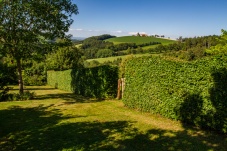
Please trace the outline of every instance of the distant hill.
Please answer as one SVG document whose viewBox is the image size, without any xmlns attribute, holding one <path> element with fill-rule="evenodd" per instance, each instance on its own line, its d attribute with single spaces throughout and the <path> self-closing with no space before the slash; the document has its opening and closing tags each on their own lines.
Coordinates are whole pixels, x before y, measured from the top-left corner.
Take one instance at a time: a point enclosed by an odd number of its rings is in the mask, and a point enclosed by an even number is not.
<svg viewBox="0 0 227 151">
<path fill-rule="evenodd" d="M 151 37 L 147 37 L 131 36 L 124 36 L 122 37 L 118 37 L 106 39 L 105 41 L 113 42 L 114 44 L 123 43 L 133 43 L 140 44 L 152 42 L 159 42 L 165 45 L 168 44 L 170 44 L 176 42 L 176 41 L 168 39 L 161 38 Z"/>
<path fill-rule="evenodd" d="M 87 38 L 85 37 L 71 37 L 72 40 L 82 41 L 83 40 Z"/>
</svg>

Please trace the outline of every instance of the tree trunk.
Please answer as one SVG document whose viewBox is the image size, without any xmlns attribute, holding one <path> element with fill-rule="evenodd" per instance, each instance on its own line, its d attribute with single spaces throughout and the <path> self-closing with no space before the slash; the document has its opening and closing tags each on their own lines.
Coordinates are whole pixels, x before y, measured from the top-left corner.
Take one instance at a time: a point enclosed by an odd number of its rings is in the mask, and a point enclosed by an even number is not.
<svg viewBox="0 0 227 151">
<path fill-rule="evenodd" d="M 18 72 L 18 76 L 19 90 L 20 95 L 23 94 L 24 91 L 23 84 L 22 74 L 21 61 L 20 59 L 17 59 L 17 66 Z"/>
</svg>

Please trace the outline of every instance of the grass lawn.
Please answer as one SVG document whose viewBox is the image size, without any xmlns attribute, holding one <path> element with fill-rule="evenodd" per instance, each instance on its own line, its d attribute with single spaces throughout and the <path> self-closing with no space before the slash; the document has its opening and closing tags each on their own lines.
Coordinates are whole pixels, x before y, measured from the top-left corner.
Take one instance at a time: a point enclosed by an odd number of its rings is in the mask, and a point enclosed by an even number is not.
<svg viewBox="0 0 227 151">
<path fill-rule="evenodd" d="M 148 56 L 153 55 L 148 53 L 146 54 L 135 54 L 129 55 L 117 56 L 111 57 L 101 58 L 91 59 L 85 60 L 89 62 L 90 62 L 94 60 L 98 61 L 99 63 L 103 63 L 107 61 L 109 61 L 114 62 L 112 61 L 119 59 L 117 58 L 122 58 L 122 60 L 123 60 L 128 57 L 132 56 L 137 57 Z"/>
<path fill-rule="evenodd" d="M 159 150 L 184 150 L 206 151 L 211 150 L 223 151 L 227 149 L 227 140 L 226 135 L 217 134 L 209 131 L 202 131 L 198 129 L 184 125 L 179 122 L 167 119 L 160 116 L 144 113 L 126 108 L 120 100 L 97 100 L 80 97 L 64 91 L 54 89 L 47 86 L 40 87 L 25 87 L 36 94 L 36 99 L 28 101 L 6 102 L 0 102 L 0 151 L 12 151 L 16 150 L 20 151 L 31 150 L 39 151 L 78 150 L 91 151 L 110 150 L 142 151 Z"/>
</svg>

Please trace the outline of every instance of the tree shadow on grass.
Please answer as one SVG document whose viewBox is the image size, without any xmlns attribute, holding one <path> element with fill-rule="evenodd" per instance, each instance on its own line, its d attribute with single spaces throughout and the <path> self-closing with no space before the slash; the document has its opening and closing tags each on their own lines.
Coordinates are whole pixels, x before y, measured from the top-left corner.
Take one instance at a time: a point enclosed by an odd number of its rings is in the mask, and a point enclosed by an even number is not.
<svg viewBox="0 0 227 151">
<path fill-rule="evenodd" d="M 190 129 L 186 129 L 183 131 L 175 131 L 156 129 L 151 129 L 145 132 L 141 132 L 139 129 L 134 127 L 134 121 L 110 121 L 102 122 L 96 121 L 59 123 L 63 120 L 66 120 L 72 118 L 83 118 L 79 116 L 69 117 L 71 116 L 64 116 L 59 110 L 55 109 L 53 110 L 49 108 L 53 105 L 47 106 L 42 106 L 30 108 L 13 107 L 5 110 L 0 110 L 0 151 L 23 150 L 38 150 L 42 151 L 65 150 L 84 150 L 86 151 L 95 150 L 93 151 L 108 150 L 144 151 L 155 150 L 224 150 L 227 148 L 226 142 L 227 140 L 225 136 L 221 137 L 211 133 L 197 133 L 191 134 Z"/>
<path fill-rule="evenodd" d="M 24 88 L 25 92 L 27 89 L 28 91 L 35 90 L 54 90 L 57 88 L 47 88 L 40 86 L 33 87 L 29 87 L 25 86 Z M 11 87 L 12 90 L 18 90 L 19 92 L 19 88 L 17 88 Z"/>
<path fill-rule="evenodd" d="M 204 128 L 208 130 L 214 130 L 218 132 L 227 134 L 227 109 L 226 111 L 227 105 L 227 69 L 225 68 L 221 68 L 219 69 L 213 69 L 211 73 L 211 75 L 213 79 L 213 86 L 209 88 L 209 96 L 204 97 L 200 92 L 188 93 L 185 94 L 183 102 L 179 105 L 181 107 L 180 108 L 176 110 L 176 113 L 179 117 L 182 122 L 183 125 L 188 124 L 190 124 Z"/>
<path fill-rule="evenodd" d="M 68 104 L 79 103 L 84 103 L 99 102 L 104 101 L 104 99 L 99 98 L 99 99 L 97 98 L 93 99 L 86 97 L 85 97 L 71 93 L 59 93 L 55 94 L 51 94 L 39 95 L 34 98 L 34 100 L 39 100 L 54 99 L 61 99 L 66 101 L 68 101 L 64 103 Z"/>
</svg>

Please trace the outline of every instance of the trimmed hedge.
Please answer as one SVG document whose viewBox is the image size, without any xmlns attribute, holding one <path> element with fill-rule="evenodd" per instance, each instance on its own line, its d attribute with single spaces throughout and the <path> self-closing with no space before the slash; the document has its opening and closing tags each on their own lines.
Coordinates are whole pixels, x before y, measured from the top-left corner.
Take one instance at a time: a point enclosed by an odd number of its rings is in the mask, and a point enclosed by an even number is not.
<svg viewBox="0 0 227 151">
<path fill-rule="evenodd" d="M 175 61 L 158 57 L 145 57 L 141 58 L 133 58 L 126 63 L 125 70 L 126 85 L 124 93 L 123 101 L 126 106 L 144 111 L 160 114 L 169 118 L 178 120 L 198 126 L 214 129 L 222 132 L 227 133 L 227 57 L 218 57 L 208 58 L 192 62 Z"/>
<path fill-rule="evenodd" d="M 117 93 L 118 70 L 118 67 L 108 66 L 98 66 L 100 67 L 88 68 L 77 68 L 64 71 L 48 71 L 47 74 L 47 81 L 48 85 L 64 90 L 73 92 L 76 94 L 84 96 L 100 98 L 111 97 L 116 97 Z"/>
<path fill-rule="evenodd" d="M 62 71 L 57 71 L 51 70 L 53 71 L 47 71 L 47 84 L 56 88 L 67 91 L 72 91 L 71 84 L 72 79 L 71 75 L 72 69 L 68 70 Z"/>
</svg>

